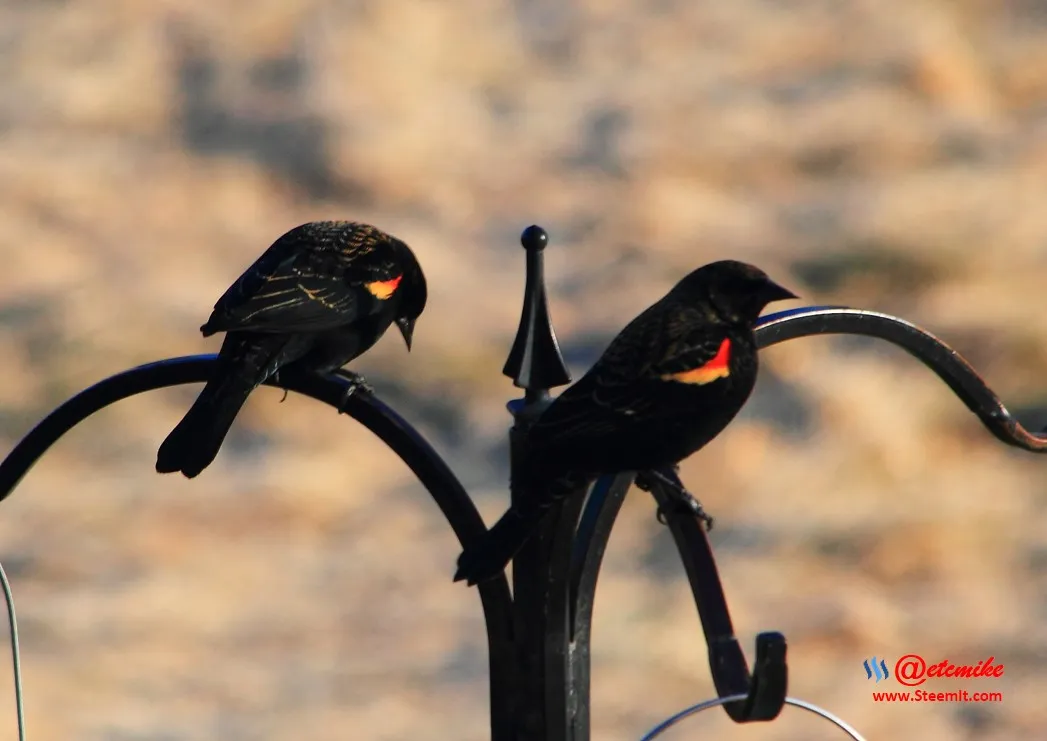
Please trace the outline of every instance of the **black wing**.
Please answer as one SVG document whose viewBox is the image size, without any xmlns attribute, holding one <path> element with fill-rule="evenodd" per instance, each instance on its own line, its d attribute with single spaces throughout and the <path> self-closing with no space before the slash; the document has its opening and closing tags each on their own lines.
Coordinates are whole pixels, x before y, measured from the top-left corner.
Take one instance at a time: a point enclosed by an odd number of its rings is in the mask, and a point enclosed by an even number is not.
<svg viewBox="0 0 1047 741">
<path fill-rule="evenodd" d="M 402 273 L 390 237 L 374 227 L 346 222 L 321 222 L 298 227 L 281 237 L 234 283 L 218 301 L 208 322 L 201 328 L 205 335 L 231 329 L 264 332 L 321 331 L 349 324 L 377 303 L 366 286 L 397 279 Z"/>
<path fill-rule="evenodd" d="M 654 417 L 664 416 L 659 407 L 661 401 L 653 390 L 651 382 L 668 383 L 662 377 L 698 368 L 715 359 L 725 335 L 723 327 L 699 308 L 684 307 L 664 301 L 654 305 L 631 322 L 615 339 L 590 371 L 561 394 L 532 426 L 528 435 L 529 440 L 540 446 L 558 446 L 585 445 L 590 441 L 640 425 L 649 425 Z"/>
</svg>

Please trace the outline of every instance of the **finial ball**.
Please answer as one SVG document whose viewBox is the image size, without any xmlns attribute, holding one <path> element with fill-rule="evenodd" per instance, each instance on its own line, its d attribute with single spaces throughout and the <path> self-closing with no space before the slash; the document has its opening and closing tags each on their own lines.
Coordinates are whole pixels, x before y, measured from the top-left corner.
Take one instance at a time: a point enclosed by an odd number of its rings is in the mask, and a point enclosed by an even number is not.
<svg viewBox="0 0 1047 741">
<path fill-rule="evenodd" d="M 525 250 L 532 251 L 540 251 L 544 249 L 548 242 L 548 236 L 545 230 L 539 226 L 535 225 L 531 225 L 525 229 L 521 235 L 520 241 Z"/>
</svg>

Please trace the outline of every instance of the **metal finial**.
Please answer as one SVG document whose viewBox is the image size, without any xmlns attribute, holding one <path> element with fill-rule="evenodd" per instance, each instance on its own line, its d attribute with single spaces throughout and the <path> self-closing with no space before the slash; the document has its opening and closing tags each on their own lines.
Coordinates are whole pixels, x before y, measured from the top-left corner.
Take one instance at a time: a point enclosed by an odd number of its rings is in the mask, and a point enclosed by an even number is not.
<svg viewBox="0 0 1047 741">
<path fill-rule="evenodd" d="M 541 251 L 548 245 L 548 234 L 542 227 L 535 225 L 531 225 L 524 230 L 521 235 L 520 241 L 525 250 Z"/>
<path fill-rule="evenodd" d="M 548 236 L 545 230 L 535 224 L 525 229 L 521 236 L 521 243 L 526 251 L 526 281 L 522 314 L 515 340 L 502 373 L 514 380 L 514 385 L 538 395 L 552 387 L 568 384 L 571 380 L 559 348 L 549 316 L 544 281 L 543 251 L 548 242 Z"/>
</svg>

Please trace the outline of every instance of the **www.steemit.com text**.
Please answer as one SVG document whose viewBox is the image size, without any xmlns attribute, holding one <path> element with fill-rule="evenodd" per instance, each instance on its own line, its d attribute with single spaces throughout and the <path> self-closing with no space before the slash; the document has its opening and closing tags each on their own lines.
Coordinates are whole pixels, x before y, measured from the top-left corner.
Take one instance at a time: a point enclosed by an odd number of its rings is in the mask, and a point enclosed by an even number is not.
<svg viewBox="0 0 1047 741">
<path fill-rule="evenodd" d="M 914 690 L 902 692 L 872 692 L 873 702 L 896 703 L 900 702 L 921 703 L 946 703 L 950 702 L 967 703 L 984 703 L 1003 702 L 1002 692 L 971 692 L 966 690 L 942 691 L 935 692 L 924 690 Z"/>
</svg>

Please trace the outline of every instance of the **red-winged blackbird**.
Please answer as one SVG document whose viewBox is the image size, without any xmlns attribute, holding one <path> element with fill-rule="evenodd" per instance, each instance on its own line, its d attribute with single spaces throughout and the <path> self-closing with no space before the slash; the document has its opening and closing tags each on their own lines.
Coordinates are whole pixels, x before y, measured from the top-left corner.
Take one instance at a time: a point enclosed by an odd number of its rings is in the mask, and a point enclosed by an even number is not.
<svg viewBox="0 0 1047 741">
<path fill-rule="evenodd" d="M 369 349 L 394 322 L 399 327 L 409 351 L 415 322 L 425 308 L 428 288 L 420 265 L 408 245 L 373 226 L 356 222 L 332 221 L 302 224 L 283 235 L 221 296 L 201 332 L 205 337 L 227 331 L 213 375 L 189 411 L 159 447 L 155 469 L 160 473 L 180 471 L 188 478 L 195 477 L 214 460 L 231 425 L 250 393 L 262 382 L 285 368 L 325 374 L 336 370 Z M 371 390 L 364 380 L 356 375 L 352 390 Z"/>
<path fill-rule="evenodd" d="M 759 268 L 736 261 L 720 261 L 703 266 L 683 278 L 668 294 L 629 323 L 586 374 L 554 400 L 527 431 L 514 470 L 513 491 L 522 494 L 480 542 L 460 555 L 455 581 L 465 579 L 471 585 L 498 575 L 535 530 L 551 503 L 581 489 L 600 475 L 631 471 L 639 472 L 637 483 L 648 489 L 654 478 L 669 484 L 683 505 L 705 518 L 699 504 L 668 475 L 678 462 L 702 448 L 725 428 L 746 402 L 757 380 L 757 355 L 753 327 L 767 303 L 797 297 L 772 281 Z"/>
</svg>

